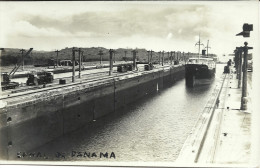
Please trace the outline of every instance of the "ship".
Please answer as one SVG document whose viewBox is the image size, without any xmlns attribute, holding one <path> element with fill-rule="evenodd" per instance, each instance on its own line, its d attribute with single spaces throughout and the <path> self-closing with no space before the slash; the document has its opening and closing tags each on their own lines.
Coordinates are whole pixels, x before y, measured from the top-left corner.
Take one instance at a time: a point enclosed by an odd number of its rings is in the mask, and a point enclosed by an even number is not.
<svg viewBox="0 0 260 168">
<path fill-rule="evenodd" d="M 216 69 L 216 65 L 214 59 L 212 58 L 201 58 L 196 57 L 192 58 L 189 58 L 185 65 L 185 75 L 186 85 L 190 87 L 194 87 L 197 84 L 206 84 L 210 83 L 215 76 Z"/>
<path fill-rule="evenodd" d="M 209 84 L 215 76 L 216 68 L 216 64 L 214 59 L 209 57 L 208 56 L 208 48 L 211 48 L 207 45 L 209 44 L 209 39 L 205 48 L 207 49 L 207 53 L 206 55 L 205 52 L 206 50 L 202 50 L 202 56 L 200 56 L 200 46 L 203 45 L 200 40 L 200 36 L 199 35 L 199 40 L 195 45 L 195 46 L 198 45 L 199 47 L 199 49 L 198 56 L 190 58 L 186 61 L 185 66 L 185 75 L 186 85 L 189 87 L 193 87 L 197 84 Z"/>
</svg>

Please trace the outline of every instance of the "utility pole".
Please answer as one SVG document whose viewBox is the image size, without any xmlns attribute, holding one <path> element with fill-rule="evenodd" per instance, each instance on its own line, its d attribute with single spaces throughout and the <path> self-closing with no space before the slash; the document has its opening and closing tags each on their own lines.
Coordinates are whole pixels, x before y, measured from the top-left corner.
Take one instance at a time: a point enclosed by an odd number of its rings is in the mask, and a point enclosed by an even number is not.
<svg viewBox="0 0 260 168">
<path fill-rule="evenodd" d="M 242 58 L 240 54 L 240 51 L 242 55 L 242 53 L 243 47 L 236 47 L 235 51 L 234 49 L 235 57 L 235 64 L 236 72 L 237 76 L 236 74 L 236 79 L 238 79 L 238 88 L 240 88 L 240 86 L 239 81 L 240 83 L 239 78 L 241 69 L 240 66 L 242 63 L 241 63 L 242 62 Z M 241 58 L 241 62 L 240 61 L 240 57 Z M 241 78 L 240 79 L 241 81 Z"/>
<path fill-rule="evenodd" d="M 81 60 L 82 64 L 80 65 L 82 65 L 84 61 L 84 56 L 85 58 L 84 53 L 84 51 L 82 51 Z"/>
<path fill-rule="evenodd" d="M 32 52 L 31 51 L 30 56 L 32 60 L 32 64 L 34 65 L 35 64 L 34 61 Z"/>
<path fill-rule="evenodd" d="M 110 54 L 109 59 L 110 63 L 109 76 L 113 75 L 112 74 L 113 68 L 113 54 L 114 50 L 112 49 L 110 49 L 109 52 Z"/>
<path fill-rule="evenodd" d="M 168 50 L 167 55 L 168 53 L 168 58 L 167 62 L 169 65 L 170 57 L 170 52 Z"/>
<path fill-rule="evenodd" d="M 22 55 L 22 69 L 24 72 L 24 51 L 26 50 L 22 49 L 20 51 Z"/>
<path fill-rule="evenodd" d="M 75 53 L 77 50 L 74 46 L 72 49 L 72 62 L 73 66 L 72 73 L 72 82 L 75 82 Z"/>
<path fill-rule="evenodd" d="M 58 53 L 61 51 L 57 50 L 55 51 L 56 53 L 56 64 L 58 67 Z M 54 64 L 54 69 L 55 67 L 55 62 Z"/>
<path fill-rule="evenodd" d="M 164 66 L 164 51 L 162 51 L 162 66 Z"/>
<path fill-rule="evenodd" d="M 235 57 L 234 58 L 236 73 L 236 79 L 238 79 L 239 73 L 239 69 L 238 71 L 239 65 L 239 53 L 238 49 L 235 49 L 234 52 Z"/>
<path fill-rule="evenodd" d="M 159 60 L 158 64 L 160 65 L 161 53 L 161 51 L 157 52 L 159 53 Z"/>
<path fill-rule="evenodd" d="M 186 63 L 189 58 L 190 51 L 189 53 L 188 51 L 188 56 L 185 61 L 185 65 Z"/>
<path fill-rule="evenodd" d="M 172 66 L 172 62 L 173 58 L 172 60 L 173 55 L 172 57 L 173 52 L 171 50 L 170 55 L 171 53 L 170 59 L 170 63 Z"/>
<path fill-rule="evenodd" d="M 152 55 L 154 51 L 152 50 L 150 52 L 151 54 L 150 61 L 152 64 Z"/>
<path fill-rule="evenodd" d="M 205 45 L 201 43 L 200 38 L 200 34 L 199 36 L 199 40 L 195 45 L 195 46 L 198 45 L 199 46 L 198 53 L 198 59 L 200 59 L 200 46 L 203 45 L 203 46 Z"/>
<path fill-rule="evenodd" d="M 253 49 L 253 47 L 249 47 L 247 46 L 248 44 L 249 43 L 245 42 L 244 43 L 245 46 L 243 47 L 244 55 L 243 70 L 243 81 L 242 90 L 241 105 L 241 110 L 247 110 L 247 100 L 248 102 L 247 97 L 247 65 L 248 59 L 247 54 L 248 56 L 248 51 L 249 49 Z"/>
<path fill-rule="evenodd" d="M 176 52 L 174 50 L 173 54 L 174 52 L 174 61 L 176 61 L 176 54 L 175 56 Z"/>
<path fill-rule="evenodd" d="M 183 54 L 182 61 L 186 60 L 185 59 L 185 54 L 183 50 Z"/>
<path fill-rule="evenodd" d="M 243 51 L 242 47 L 238 49 L 239 55 L 239 61 L 238 70 L 239 74 L 238 79 L 238 88 L 242 87 L 241 86 L 242 71 L 242 51 Z"/>
<path fill-rule="evenodd" d="M 116 51 L 114 49 L 113 55 L 113 59 L 115 64 L 115 57 Z"/>
<path fill-rule="evenodd" d="M 148 57 L 148 65 L 150 62 L 150 51 L 149 50 L 147 51 Z"/>
<path fill-rule="evenodd" d="M 101 49 L 98 54 L 100 57 L 100 65 L 102 65 L 102 57 L 103 53 Z"/>
<path fill-rule="evenodd" d="M 2 56 L 2 52 L 4 49 L 5 48 L 0 48 L 0 57 Z M 1 82 L 3 82 L 2 80 L 0 83 L 0 94 L 2 91 L 1 87 L 2 89 L 1 85 Z M 1 105 L 1 99 L 0 101 L 0 107 Z M 1 59 L 0 58 L 0 63 L 1 63 Z"/>
<path fill-rule="evenodd" d="M 79 78 L 81 78 L 81 53 L 83 53 L 83 50 L 82 52 L 81 48 L 78 49 L 79 57 Z"/>
<path fill-rule="evenodd" d="M 136 56 L 137 50 L 133 50 L 132 53 L 133 51 L 133 67 L 135 71 L 136 69 Z"/>
<path fill-rule="evenodd" d="M 125 61 L 127 61 L 127 56 L 126 58 L 127 50 L 124 51 L 125 55 Z"/>
<path fill-rule="evenodd" d="M 249 44 L 246 42 L 244 42 L 245 47 L 244 45 L 243 49 L 244 55 L 243 72 L 243 82 L 242 89 L 241 106 L 240 110 L 247 110 L 247 79 L 247 63 L 248 59 L 247 57 L 248 51 L 249 49 L 253 49 L 253 47 L 248 47 L 247 45 Z M 250 37 L 250 31 L 253 31 L 253 24 L 244 23 L 243 26 L 243 31 L 240 33 L 236 34 L 236 36 L 243 35 L 243 37 Z"/>
</svg>

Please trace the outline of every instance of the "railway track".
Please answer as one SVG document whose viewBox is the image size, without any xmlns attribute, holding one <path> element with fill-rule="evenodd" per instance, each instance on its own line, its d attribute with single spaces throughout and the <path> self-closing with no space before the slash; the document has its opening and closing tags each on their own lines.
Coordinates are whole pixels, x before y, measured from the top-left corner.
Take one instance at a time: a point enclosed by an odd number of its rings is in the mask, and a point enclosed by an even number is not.
<svg viewBox="0 0 260 168">
<path fill-rule="evenodd" d="M 150 71 L 146 71 L 143 69 L 144 70 L 136 71 L 129 71 L 125 73 L 120 73 L 114 72 L 113 71 L 112 76 L 107 76 L 107 74 L 109 71 L 100 72 L 88 74 L 83 74 L 79 81 L 77 81 L 73 83 L 68 83 L 64 85 L 62 85 L 58 83 L 56 83 L 59 79 L 69 79 L 72 77 L 56 78 L 54 81 L 56 82 L 51 84 L 47 84 L 46 88 L 45 86 L 44 88 L 43 85 L 39 86 L 25 86 L 20 89 L 14 89 L 13 91 L 12 89 L 10 94 L 6 95 L 0 97 L 0 100 L 5 100 L 9 99 L 10 100 L 16 98 L 23 97 L 44 92 L 62 88 L 67 87 L 75 86 L 79 85 L 83 83 L 92 83 L 99 82 L 101 83 L 110 79 L 114 79 L 116 77 L 127 76 L 125 75 L 141 73 L 143 74 L 150 73 Z M 162 69 L 162 67 L 156 67 L 153 69 Z M 166 68 L 170 66 L 168 66 L 163 67 Z"/>
<path fill-rule="evenodd" d="M 2 96 L 0 99 L 0 100 L 4 100 L 12 98 L 12 99 L 15 98 L 22 97 L 34 94 L 40 94 L 38 93 L 49 91 L 66 87 L 76 86 L 81 84 L 84 83 L 90 83 L 99 82 L 103 82 L 107 80 L 112 79 L 115 77 L 119 77 L 131 74 L 138 73 L 136 72 L 131 72 L 133 71 L 121 74 L 116 73 L 118 74 L 110 76 L 104 76 L 103 74 L 97 77 L 98 76 L 94 76 L 91 78 L 82 79 L 79 81 L 77 81 L 73 83 L 68 83 L 64 85 L 61 85 L 57 83 L 54 84 L 44 88 L 42 86 L 40 87 L 28 87 L 25 89 L 9 95 Z"/>
<path fill-rule="evenodd" d="M 41 86 L 22 86 L 19 88 L 18 88 L 11 90 L 11 93 L 26 92 L 24 91 L 33 90 L 41 89 L 43 85 L 39 85 Z M 100 72 L 89 74 L 83 74 L 81 80 L 87 80 L 82 78 L 86 77 L 88 81 L 88 79 L 92 79 L 100 76 L 105 76 L 108 71 L 104 71 L 106 72 Z M 59 80 L 62 79 L 71 79 L 71 77 L 64 77 L 62 78 L 55 78 L 53 82 L 54 83 L 45 84 L 48 86 L 46 87 L 51 87 L 59 85 Z M 74 76 L 77 77 L 79 76 Z"/>
</svg>

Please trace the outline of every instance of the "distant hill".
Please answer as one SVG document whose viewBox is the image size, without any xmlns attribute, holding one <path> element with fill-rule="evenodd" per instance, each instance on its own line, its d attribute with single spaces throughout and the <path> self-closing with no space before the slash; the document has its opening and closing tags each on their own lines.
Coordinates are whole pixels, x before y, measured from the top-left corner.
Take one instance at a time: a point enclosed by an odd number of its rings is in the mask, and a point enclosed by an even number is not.
<svg viewBox="0 0 260 168">
<path fill-rule="evenodd" d="M 47 63 L 49 59 L 57 59 L 57 54 L 53 51 L 40 51 L 34 50 L 26 57 L 25 58 L 25 65 L 45 64 Z M 83 54 L 83 58 L 81 59 L 85 62 L 88 61 L 99 61 L 100 59 L 100 54 L 99 56 L 100 51 L 103 53 L 102 58 L 103 61 L 109 60 L 109 49 L 108 49 L 101 47 L 92 47 L 90 48 L 82 48 Z M 5 48 L 2 50 L 1 59 L 1 66 L 12 65 L 21 63 L 22 58 L 21 57 L 20 49 L 12 48 Z M 132 60 L 132 53 L 133 49 L 117 48 L 119 49 L 115 49 L 115 60 L 117 61 L 128 60 Z M 61 49 L 59 53 L 58 54 L 58 60 L 68 59 L 72 59 L 72 48 L 64 48 L 66 49 Z M 148 54 L 146 49 L 136 49 L 137 51 L 137 60 L 142 61 L 147 61 L 148 59 Z M 159 52 L 153 52 L 153 60 L 158 60 L 159 56 Z M 169 59 L 168 58 L 168 54 L 166 51 L 164 55 L 165 56 L 165 60 Z M 76 59 L 78 59 L 78 52 L 76 52 Z M 190 53 L 190 57 L 192 55 L 197 55 L 194 53 Z"/>
<path fill-rule="evenodd" d="M 48 59 L 55 59 L 57 58 L 57 54 L 53 51 L 40 51 L 34 50 L 26 57 L 25 58 L 25 64 L 27 65 L 40 64 L 46 64 L 48 61 Z M 82 48 L 83 54 L 83 61 L 99 61 L 100 59 L 100 55 L 98 55 L 101 50 L 103 54 L 102 56 L 102 60 L 109 60 L 109 49 L 108 49 L 101 47 L 92 47 L 90 48 Z M 20 49 L 10 48 L 6 48 L 2 50 L 1 59 L 1 66 L 16 64 L 20 63 L 22 59 Z M 128 60 L 132 60 L 132 49 L 125 49 L 121 48 L 115 50 L 115 59 L 118 60 L 122 60 L 126 59 Z M 59 51 L 58 56 L 58 60 L 68 59 L 72 59 L 72 48 L 66 48 Z M 138 49 L 139 54 L 140 53 L 144 53 L 147 51 L 144 49 Z M 76 52 L 76 59 L 78 59 L 78 52 Z M 126 50 L 126 55 L 125 53 Z"/>
</svg>

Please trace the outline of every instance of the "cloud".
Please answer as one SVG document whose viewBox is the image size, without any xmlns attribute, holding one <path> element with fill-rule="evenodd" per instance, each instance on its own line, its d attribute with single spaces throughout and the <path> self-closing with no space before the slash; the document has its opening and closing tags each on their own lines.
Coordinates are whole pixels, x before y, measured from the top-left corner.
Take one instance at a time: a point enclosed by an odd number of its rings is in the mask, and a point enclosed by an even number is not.
<svg viewBox="0 0 260 168">
<path fill-rule="evenodd" d="M 51 36 L 67 36 L 68 34 L 64 32 L 59 31 L 54 28 L 48 27 L 41 28 L 37 27 L 26 21 L 17 21 L 13 26 L 12 30 L 14 34 L 14 35 L 21 36 L 34 37 Z"/>
<path fill-rule="evenodd" d="M 235 37 L 235 34 L 241 31 L 243 23 L 254 23 L 254 30 L 257 30 L 257 7 L 254 7 L 256 3 L 244 2 L 199 2 L 162 2 L 156 1 L 142 2 L 66 2 L 62 3 L 58 2 L 51 2 L 51 4 L 46 2 L 39 2 L 3 3 L 4 15 L 3 19 L 4 26 L 1 26 L 1 37 L 0 46 L 7 46 L 11 44 L 23 45 L 25 40 L 29 45 L 30 41 L 34 46 L 36 41 L 38 40 L 37 46 L 44 46 L 47 40 L 50 46 L 57 46 L 68 45 L 73 42 L 73 45 L 106 46 L 112 47 L 121 46 L 128 46 L 133 48 L 141 46 L 151 49 L 154 47 L 163 49 L 164 47 L 185 50 L 197 50 L 194 46 L 197 41 L 194 37 L 200 34 L 202 42 L 206 44 L 207 40 L 210 40 L 211 52 L 226 50 L 232 51 L 234 45 L 241 45 L 235 42 L 242 38 Z"/>
<path fill-rule="evenodd" d="M 30 38 L 35 38 L 48 37 L 52 38 L 53 37 L 59 37 L 78 38 L 87 37 L 91 37 L 95 36 L 91 32 L 79 31 L 73 33 L 63 30 L 58 29 L 54 27 L 38 27 L 34 25 L 27 21 L 17 21 L 19 22 L 15 22 L 11 28 L 6 33 L 11 34 L 9 35 L 13 37 L 18 36 L 22 36 Z"/>
<path fill-rule="evenodd" d="M 171 39 L 172 37 L 172 33 L 170 33 L 168 34 L 166 39 Z"/>
<path fill-rule="evenodd" d="M 159 37 L 163 37 L 167 36 L 169 32 L 172 32 L 172 36 L 178 38 L 191 39 L 194 33 L 198 32 L 201 25 L 207 26 L 207 19 L 206 19 L 200 15 L 207 10 L 205 6 L 197 5 L 189 7 L 183 6 L 182 8 L 178 7 L 165 7 L 161 9 L 154 10 L 150 10 L 131 8 L 126 10 L 109 12 L 105 11 L 101 12 L 93 12 L 93 11 L 76 14 L 62 18 L 60 17 L 49 17 L 38 15 L 29 15 L 24 17 L 24 20 L 39 29 L 52 30 L 57 30 L 61 32 L 68 32 L 72 34 L 79 34 L 79 32 L 86 32 L 85 34 L 91 35 L 95 37 L 103 37 L 104 35 L 109 33 L 111 36 L 118 37 L 130 37 L 134 35 L 138 35 L 146 37 L 149 36 Z"/>
</svg>

